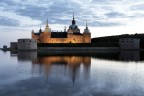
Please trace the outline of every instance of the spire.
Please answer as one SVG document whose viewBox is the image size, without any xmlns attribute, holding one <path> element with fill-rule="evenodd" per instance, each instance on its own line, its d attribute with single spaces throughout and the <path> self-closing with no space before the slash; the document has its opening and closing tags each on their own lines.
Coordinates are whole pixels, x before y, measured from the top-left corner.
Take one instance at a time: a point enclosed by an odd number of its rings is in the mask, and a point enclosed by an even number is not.
<svg viewBox="0 0 144 96">
<path fill-rule="evenodd" d="M 74 19 L 74 12 L 73 14 L 73 21 Z"/>
<path fill-rule="evenodd" d="M 40 23 L 40 28 L 39 33 L 43 32 L 42 31 L 41 28 L 41 24 Z"/>
<path fill-rule="evenodd" d="M 73 18 L 72 23 L 74 26 L 75 22 L 74 14 L 73 12 Z"/>
<path fill-rule="evenodd" d="M 88 25 L 86 20 L 86 29 L 88 29 Z"/>
<path fill-rule="evenodd" d="M 64 32 L 66 32 L 66 25 L 64 28 Z"/>
<path fill-rule="evenodd" d="M 47 17 L 46 27 L 48 27 L 48 19 Z"/>
<path fill-rule="evenodd" d="M 88 25 L 86 20 L 86 28 L 84 29 L 84 33 L 90 33 L 90 30 L 88 29 Z"/>
<path fill-rule="evenodd" d="M 34 33 L 34 30 L 32 30 L 32 33 Z"/>
<path fill-rule="evenodd" d="M 49 32 L 50 30 L 49 26 L 48 25 L 48 19 L 47 17 L 46 27 L 45 28 L 45 32 Z"/>
</svg>

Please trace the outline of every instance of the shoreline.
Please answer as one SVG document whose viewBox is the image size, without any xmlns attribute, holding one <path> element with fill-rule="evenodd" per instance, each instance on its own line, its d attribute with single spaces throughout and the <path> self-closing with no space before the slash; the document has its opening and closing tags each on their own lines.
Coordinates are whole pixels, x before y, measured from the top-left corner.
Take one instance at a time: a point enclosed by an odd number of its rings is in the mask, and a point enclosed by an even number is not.
<svg viewBox="0 0 144 96">
<path fill-rule="evenodd" d="M 50 52 L 48 53 L 54 52 L 52 53 L 56 52 L 58 53 L 61 52 L 66 52 L 73 53 L 71 52 L 86 53 L 93 53 L 97 52 L 95 53 L 102 52 L 114 52 L 118 51 L 116 52 L 123 51 L 144 51 L 144 49 L 122 49 L 119 47 L 38 47 L 38 49 L 12 49 L 8 48 L 6 49 L 0 48 L 0 50 L 5 51 L 24 51 L 29 52 L 33 51 L 42 52 Z"/>
</svg>

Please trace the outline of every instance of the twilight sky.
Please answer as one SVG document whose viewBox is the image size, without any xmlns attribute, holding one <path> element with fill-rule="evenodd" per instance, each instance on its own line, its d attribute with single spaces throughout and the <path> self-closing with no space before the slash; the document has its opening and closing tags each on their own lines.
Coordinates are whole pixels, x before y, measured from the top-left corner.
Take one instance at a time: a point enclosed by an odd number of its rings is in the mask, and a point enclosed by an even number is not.
<svg viewBox="0 0 144 96">
<path fill-rule="evenodd" d="M 9 46 L 9 42 L 13 41 L 17 41 L 18 38 L 30 38 L 31 36 L 31 31 L 33 28 L 36 33 L 39 29 L 40 25 L 42 25 L 42 29 L 46 28 L 45 27 L 46 20 L 48 17 L 49 21 L 49 26 L 52 30 L 56 30 L 60 31 L 64 29 L 64 26 L 68 27 L 71 23 L 72 18 L 72 14 L 75 13 L 76 24 L 78 25 L 81 30 L 81 34 L 82 33 L 85 27 L 85 21 L 88 21 L 89 28 L 93 37 L 107 36 L 111 35 L 128 34 L 140 33 L 144 33 L 144 0 L 0 0 L 0 34 L 1 32 L 0 39 L 0 47 L 1 47 L 5 44 Z"/>
</svg>

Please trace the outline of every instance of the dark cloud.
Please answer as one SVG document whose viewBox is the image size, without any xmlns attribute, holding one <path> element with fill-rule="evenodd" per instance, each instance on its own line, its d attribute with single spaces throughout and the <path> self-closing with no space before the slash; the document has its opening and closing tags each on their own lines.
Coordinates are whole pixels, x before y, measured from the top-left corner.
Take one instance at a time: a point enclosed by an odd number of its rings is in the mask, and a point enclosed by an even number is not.
<svg viewBox="0 0 144 96">
<path fill-rule="evenodd" d="M 0 6 L 5 8 L 2 10 L 5 11 L 13 11 L 18 8 L 21 8 L 23 5 L 20 3 L 18 3 L 12 0 L 1 0 L 0 2 Z"/>
<path fill-rule="evenodd" d="M 115 18 L 120 17 L 124 17 L 126 16 L 122 13 L 114 12 L 110 12 L 105 14 L 108 18 Z"/>
<path fill-rule="evenodd" d="M 52 24 L 61 24 L 70 25 L 71 23 L 72 18 L 72 14 L 75 13 L 76 21 L 77 19 L 77 24 L 84 25 L 85 27 L 85 21 L 87 20 L 91 22 L 90 25 L 99 26 L 117 26 L 121 24 L 117 23 L 114 23 L 109 21 L 109 23 L 105 22 L 95 22 L 95 20 L 101 20 L 105 17 L 102 17 L 105 16 L 109 17 L 107 18 L 112 18 L 123 17 L 124 15 L 123 13 L 113 12 L 113 8 L 107 5 L 105 5 L 101 6 L 101 9 L 103 9 L 111 12 L 105 14 L 102 16 L 99 16 L 93 13 L 91 9 L 89 8 L 84 10 L 82 7 L 83 5 L 80 3 L 79 3 L 72 1 L 59 0 L 61 1 L 53 0 L 46 1 L 50 4 L 48 4 L 44 6 L 43 5 L 45 1 L 46 0 L 39 1 L 38 0 L 39 4 L 29 4 L 25 2 L 20 2 L 9 0 L 2 0 L 1 2 L 4 4 L 0 4 L 1 5 L 5 7 L 4 10 L 9 11 L 11 11 L 17 14 L 18 15 L 28 17 L 33 19 L 42 21 L 42 24 L 45 24 L 47 18 L 49 19 L 49 23 Z M 99 4 L 103 3 L 107 4 L 111 3 L 120 2 L 117 0 L 92 0 L 91 3 L 92 4 Z M 7 7 L 8 6 L 10 7 Z"/>
<path fill-rule="evenodd" d="M 25 5 L 23 9 L 21 8 L 15 10 L 16 14 L 24 16 L 26 16 L 30 17 L 34 19 L 40 19 L 44 17 L 46 12 L 47 12 L 47 8 L 41 7 L 30 5 Z"/>
<path fill-rule="evenodd" d="M 135 4 L 137 5 L 132 5 L 130 8 L 130 10 L 144 10 L 144 4 Z"/>
<path fill-rule="evenodd" d="M 105 22 L 95 21 L 89 24 L 92 26 L 93 26 L 97 27 L 95 26 L 101 27 L 105 27 L 118 26 L 123 25 L 121 23 L 117 22 Z"/>
<path fill-rule="evenodd" d="M 55 2 L 50 6 L 46 7 L 40 6 L 39 7 L 34 5 L 27 5 L 23 6 L 26 8 L 22 9 L 23 8 L 17 9 L 15 10 L 16 14 L 22 15 L 23 16 L 27 16 L 34 19 L 41 20 L 44 25 L 45 23 L 47 18 L 48 18 L 50 23 L 54 24 L 58 23 L 56 24 L 66 24 L 70 23 L 68 21 L 72 19 L 72 14 L 74 13 L 78 13 L 80 12 L 80 8 L 75 4 L 73 3 L 71 4 L 76 6 L 70 6 L 68 2 L 61 1 L 63 2 Z M 64 19 L 63 18 L 64 16 L 68 17 Z"/>
<path fill-rule="evenodd" d="M 19 24 L 20 23 L 16 20 L 11 19 L 6 17 L 2 17 L 1 15 L 0 20 L 0 25 L 3 26 L 18 26 Z"/>
<path fill-rule="evenodd" d="M 96 3 L 101 4 L 107 4 L 120 2 L 122 1 L 118 0 L 92 0 L 92 3 L 94 3 L 98 4 Z"/>
<path fill-rule="evenodd" d="M 17 3 L 15 1 L 11 0 L 1 0 L 0 2 L 3 3 L 7 4 L 8 5 L 16 5 Z"/>
</svg>

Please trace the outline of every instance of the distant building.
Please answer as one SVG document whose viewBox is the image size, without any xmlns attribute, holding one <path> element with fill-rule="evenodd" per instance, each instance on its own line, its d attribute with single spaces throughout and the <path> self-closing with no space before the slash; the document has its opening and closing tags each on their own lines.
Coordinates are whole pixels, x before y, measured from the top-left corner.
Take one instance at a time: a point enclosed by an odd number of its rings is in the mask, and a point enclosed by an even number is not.
<svg viewBox="0 0 144 96">
<path fill-rule="evenodd" d="M 70 25 L 68 30 L 66 30 L 66 27 L 63 32 L 52 32 L 48 25 L 48 19 L 46 25 L 46 26 L 44 31 L 42 31 L 41 27 L 38 33 L 34 33 L 34 31 L 32 31 L 32 39 L 34 39 L 38 42 L 36 43 L 91 43 L 91 34 L 89 28 L 88 30 L 87 22 L 86 24 L 86 28 L 85 28 L 83 33 L 84 34 L 80 33 L 80 30 L 76 24 L 76 22 L 74 16 L 73 14 L 73 16 L 72 25 Z"/>
<path fill-rule="evenodd" d="M 138 38 L 123 38 L 119 39 L 119 45 L 121 49 L 139 49 L 140 47 L 140 39 Z"/>
<path fill-rule="evenodd" d="M 33 39 L 18 39 L 18 43 L 17 46 L 18 44 L 18 49 L 37 49 L 37 41 Z"/>
</svg>

